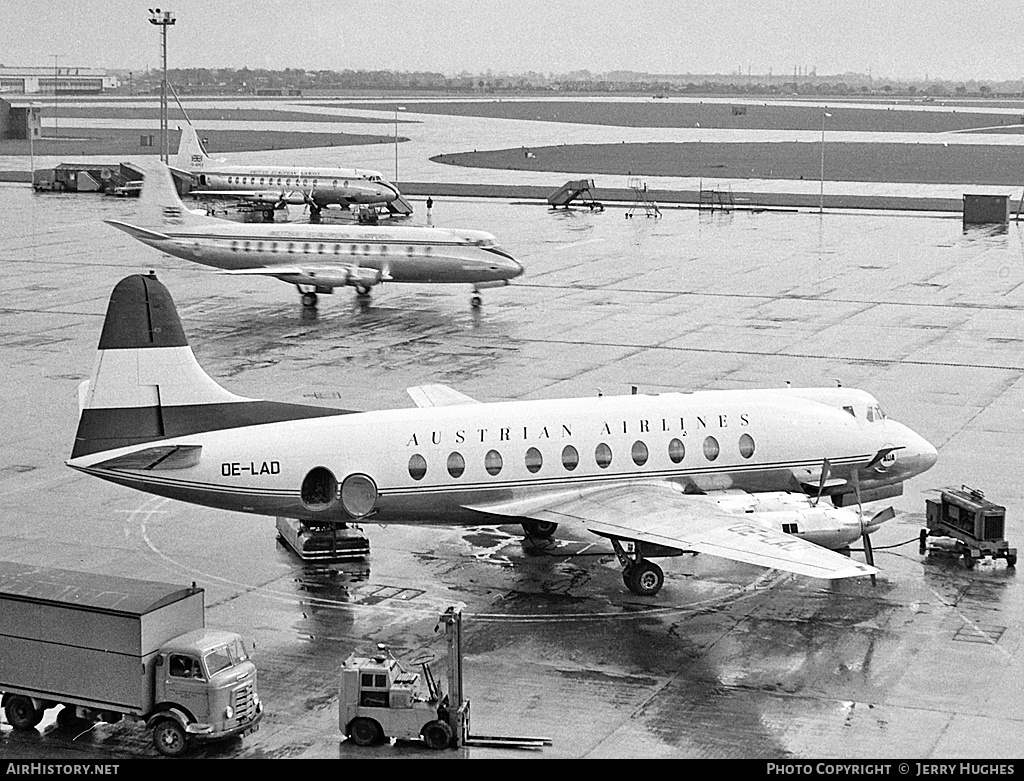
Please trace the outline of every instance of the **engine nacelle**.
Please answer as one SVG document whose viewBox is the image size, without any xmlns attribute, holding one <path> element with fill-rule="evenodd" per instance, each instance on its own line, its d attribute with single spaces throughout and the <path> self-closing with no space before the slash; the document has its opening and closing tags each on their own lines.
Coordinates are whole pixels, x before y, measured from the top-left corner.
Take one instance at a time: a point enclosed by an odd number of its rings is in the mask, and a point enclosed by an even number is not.
<svg viewBox="0 0 1024 781">
<path fill-rule="evenodd" d="M 378 269 L 363 267 L 355 267 L 349 270 L 347 284 L 355 286 L 372 286 L 378 284 L 381 280 L 382 276 L 382 272 Z"/>
</svg>

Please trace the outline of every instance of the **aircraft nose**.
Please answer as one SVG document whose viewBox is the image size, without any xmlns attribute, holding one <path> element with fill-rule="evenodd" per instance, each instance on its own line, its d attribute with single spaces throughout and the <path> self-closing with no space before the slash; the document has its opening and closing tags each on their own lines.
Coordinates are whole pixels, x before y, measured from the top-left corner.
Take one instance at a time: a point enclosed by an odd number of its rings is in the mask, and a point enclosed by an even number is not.
<svg viewBox="0 0 1024 781">
<path fill-rule="evenodd" d="M 904 426 L 904 435 L 902 439 L 907 442 L 903 453 L 898 454 L 898 460 L 907 471 L 914 475 L 923 473 L 936 464 L 938 457 L 937 449 L 929 442 L 915 432 Z"/>
<path fill-rule="evenodd" d="M 521 263 L 513 259 L 508 259 L 507 265 L 509 272 L 508 278 L 511 279 L 519 276 L 524 273 L 524 268 Z"/>
<path fill-rule="evenodd" d="M 399 197 L 399 192 L 396 186 L 389 183 L 381 182 L 376 189 L 381 201 L 386 202 L 391 202 L 395 200 Z"/>
</svg>

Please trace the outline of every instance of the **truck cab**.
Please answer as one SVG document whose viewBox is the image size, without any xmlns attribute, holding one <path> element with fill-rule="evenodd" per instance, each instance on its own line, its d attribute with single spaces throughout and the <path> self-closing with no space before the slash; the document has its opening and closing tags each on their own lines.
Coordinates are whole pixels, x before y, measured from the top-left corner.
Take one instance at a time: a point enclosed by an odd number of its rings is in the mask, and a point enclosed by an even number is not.
<svg viewBox="0 0 1024 781">
<path fill-rule="evenodd" d="M 155 744 L 162 753 L 173 755 L 185 750 L 191 736 L 217 739 L 254 731 L 262 715 L 262 704 L 257 693 L 256 669 L 241 638 L 234 633 L 204 629 L 199 629 L 182 635 L 164 644 L 155 661 L 154 692 L 154 709 L 146 721 L 153 727 Z"/>
</svg>

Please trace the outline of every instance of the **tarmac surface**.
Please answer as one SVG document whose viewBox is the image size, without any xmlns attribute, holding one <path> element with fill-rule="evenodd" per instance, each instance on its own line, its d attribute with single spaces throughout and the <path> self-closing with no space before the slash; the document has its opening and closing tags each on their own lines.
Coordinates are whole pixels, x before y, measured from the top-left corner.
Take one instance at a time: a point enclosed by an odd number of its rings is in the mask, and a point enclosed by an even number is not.
<svg viewBox="0 0 1024 781">
<path fill-rule="evenodd" d="M 257 734 L 198 749 L 194 757 L 247 758 L 1011 758 L 1024 756 L 1023 598 L 1015 570 L 988 558 L 969 571 L 960 560 L 917 550 L 926 499 L 939 487 L 971 485 L 1007 508 L 1007 538 L 1019 546 L 1024 520 L 1019 444 L 1024 428 L 1024 240 L 1020 224 L 968 229 L 949 215 L 663 210 L 663 217 L 623 219 L 624 209 L 552 211 L 534 204 L 435 198 L 433 223 L 491 231 L 527 270 L 510 288 L 484 291 L 484 308 L 472 311 L 467 287 L 384 285 L 363 305 L 346 291 L 322 297 L 317 315 L 302 310 L 294 290 L 274 280 L 230 278 L 149 249 L 101 222 L 132 215 L 135 202 L 93 195 L 34 195 L 26 185 L 0 185 L 8 217 L 0 222 L 0 353 L 3 357 L 0 470 L 2 557 L 21 562 L 203 586 L 209 626 L 237 631 L 254 641 L 265 718 Z M 301 563 L 277 538 L 273 519 L 194 507 L 98 481 L 65 467 L 77 423 L 77 384 L 90 375 L 109 292 L 124 275 L 152 270 L 170 288 L 198 360 L 219 383 L 240 395 L 359 409 L 408 406 L 407 386 L 442 382 L 483 401 L 664 391 L 842 384 L 872 391 L 889 414 L 936 445 L 940 461 L 891 503 L 900 514 L 873 536 L 880 578 L 826 583 L 702 556 L 665 559 L 666 587 L 647 601 L 627 592 L 607 541 L 561 530 L 550 546 L 530 547 L 517 526 L 466 528 L 363 526 L 372 548 L 366 561 L 330 565 Z M 432 653 L 443 676 L 445 647 L 436 618 L 450 604 L 464 608 L 465 681 L 477 734 L 550 736 L 554 745 L 537 752 L 473 747 L 434 753 L 415 743 L 356 748 L 338 730 L 337 671 L 346 656 L 386 643 L 403 662 Z M 0 718 L 0 759 L 102 760 L 157 756 L 140 724 L 101 725 L 79 736 L 57 726 L 52 710 L 36 731 L 16 733 Z"/>
</svg>

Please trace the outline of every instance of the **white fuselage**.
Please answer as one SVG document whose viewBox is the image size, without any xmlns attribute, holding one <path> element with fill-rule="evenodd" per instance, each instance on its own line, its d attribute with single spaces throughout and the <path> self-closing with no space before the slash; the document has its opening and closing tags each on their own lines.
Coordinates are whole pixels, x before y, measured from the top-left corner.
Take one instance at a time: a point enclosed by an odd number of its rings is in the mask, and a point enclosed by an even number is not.
<svg viewBox="0 0 1024 781">
<path fill-rule="evenodd" d="M 399 196 L 398 190 L 375 171 L 356 169 L 334 168 L 262 167 L 224 166 L 213 171 L 206 168 L 191 171 L 197 186 L 193 192 L 213 191 L 224 192 L 236 191 L 243 195 L 258 193 L 287 202 L 301 202 L 306 196 L 319 205 L 336 204 L 374 204 L 391 202 Z"/>
<path fill-rule="evenodd" d="M 834 389 L 815 401 L 786 391 L 716 391 L 460 405 L 357 413 L 307 420 L 295 420 L 192 435 L 160 443 L 203 446 L 197 465 L 168 471 L 111 469 L 96 465 L 145 445 L 78 457 L 69 464 L 105 479 L 172 498 L 237 511 L 314 520 L 350 520 L 339 500 L 314 506 L 302 495 L 303 480 L 314 470 L 328 470 L 339 484 L 350 474 L 366 475 L 376 487 L 377 499 L 369 521 L 384 523 L 490 523 L 485 505 L 557 493 L 577 493 L 618 484 L 671 480 L 690 493 L 795 491 L 794 470 L 820 467 L 827 458 L 833 478 L 847 476 L 887 446 L 900 448 L 894 455 L 867 469 L 860 479 L 865 487 L 899 483 L 934 464 L 935 449 L 908 428 L 884 417 L 868 421 L 863 410 L 874 401 L 864 392 Z M 860 528 L 822 531 L 833 536 L 813 541 L 835 547 L 860 535 Z M 856 404 L 859 415 L 843 409 Z"/>
<path fill-rule="evenodd" d="M 423 227 L 384 228 L 356 225 L 349 226 L 292 224 L 272 225 L 217 221 L 216 226 L 164 228 L 164 237 L 136 235 L 139 240 L 169 254 L 202 264 L 228 270 L 288 267 L 298 272 L 278 275 L 286 282 L 329 288 L 346 284 L 346 280 L 337 278 L 338 268 L 355 267 L 380 271 L 379 279 L 384 281 L 430 283 L 485 283 L 511 279 L 522 273 L 522 266 L 494 244 L 493 238 L 483 232 Z"/>
</svg>

